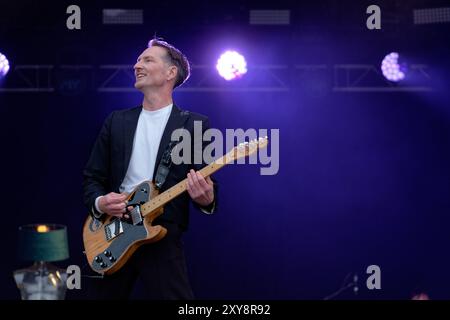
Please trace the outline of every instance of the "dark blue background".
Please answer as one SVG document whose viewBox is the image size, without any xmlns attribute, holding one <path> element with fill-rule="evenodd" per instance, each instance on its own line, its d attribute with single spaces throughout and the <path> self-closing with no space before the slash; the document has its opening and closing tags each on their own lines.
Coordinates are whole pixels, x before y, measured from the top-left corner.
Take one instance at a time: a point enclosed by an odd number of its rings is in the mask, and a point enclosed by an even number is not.
<svg viewBox="0 0 450 320">
<path fill-rule="evenodd" d="M 212 72 L 219 52 L 231 45 L 246 54 L 250 72 L 255 65 L 287 65 L 286 74 L 291 90 L 287 92 L 175 92 L 175 102 L 183 108 L 209 115 L 212 126 L 219 128 L 278 128 L 280 132 L 280 167 L 277 176 L 260 176 L 259 165 L 228 166 L 215 175 L 220 183 L 220 209 L 216 215 L 208 216 L 192 210 L 190 228 L 184 239 L 190 276 L 196 296 L 202 299 L 321 299 L 337 290 L 348 273 L 357 273 L 360 279 L 360 293 L 356 297 L 348 290 L 337 297 L 343 299 L 409 299 L 415 291 L 425 291 L 434 299 L 450 299 L 450 262 L 448 246 L 450 242 L 450 164 L 449 24 L 418 26 L 412 24 L 412 8 L 440 6 L 440 1 L 377 1 L 382 10 L 382 30 L 370 31 L 365 28 L 365 8 L 373 2 L 321 1 L 299 4 L 294 1 L 274 4 L 246 1 L 218 5 L 203 1 L 181 4 L 147 4 L 143 26 L 106 26 L 101 24 L 101 8 L 143 8 L 137 2 L 78 2 L 82 11 L 82 31 L 68 31 L 65 26 L 67 2 L 45 4 L 32 1 L 15 1 L 5 5 L 0 16 L 0 51 L 8 56 L 13 68 L 15 64 L 86 64 L 95 66 L 109 64 L 132 64 L 155 33 L 181 49 L 195 65 L 210 65 Z M 3 180 L 1 184 L 2 204 L 0 299 L 19 299 L 19 294 L 12 277 L 13 270 L 28 265 L 16 259 L 17 226 L 30 223 L 59 223 L 68 225 L 71 258 L 58 265 L 83 264 L 81 230 L 87 214 L 82 202 L 82 170 L 103 121 L 111 111 L 140 105 L 142 97 L 139 92 L 117 93 L 97 92 L 95 85 L 95 71 L 77 74 L 83 81 L 77 92 L 66 91 L 57 81 L 54 93 L 0 93 Z M 392 51 L 398 51 L 410 57 L 411 62 L 429 65 L 431 92 L 332 92 L 333 64 L 380 64 L 382 57 Z M 291 9 L 291 26 L 248 26 L 248 9 Z M 380 265 L 382 290 L 369 291 L 365 288 L 366 268 L 371 264 Z M 324 64 L 328 69 L 314 77 L 296 77 L 296 64 Z M 398 13 L 402 18 L 399 24 L 391 24 L 385 11 Z M 217 78 L 214 83 L 225 88 L 232 86 Z M 83 298 L 82 292 L 69 292 L 69 297 Z M 139 286 L 133 296 L 140 297 Z"/>
</svg>

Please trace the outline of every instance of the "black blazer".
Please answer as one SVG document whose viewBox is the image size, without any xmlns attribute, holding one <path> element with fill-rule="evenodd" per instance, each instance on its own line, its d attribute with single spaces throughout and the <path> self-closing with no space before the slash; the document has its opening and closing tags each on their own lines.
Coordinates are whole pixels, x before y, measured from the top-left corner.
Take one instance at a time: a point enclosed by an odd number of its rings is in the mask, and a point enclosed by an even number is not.
<svg viewBox="0 0 450 320">
<path fill-rule="evenodd" d="M 131 156 L 135 132 L 142 106 L 130 109 L 114 111 L 106 119 L 94 145 L 92 152 L 83 172 L 84 203 L 90 212 L 95 209 L 95 199 L 110 192 L 118 192 L 127 171 Z M 175 129 L 183 127 L 191 132 L 193 138 L 194 121 L 202 121 L 203 132 L 209 128 L 209 121 L 207 117 L 196 113 L 181 110 L 174 104 L 160 143 L 156 160 L 154 177 L 163 153 L 170 141 L 171 135 Z M 189 194 L 185 192 L 164 206 L 164 212 L 157 220 L 173 222 L 178 224 L 183 230 L 187 229 L 189 218 Z M 199 170 L 207 164 L 203 163 L 202 165 L 188 164 L 172 165 L 168 176 L 160 191 L 160 193 L 186 178 L 189 169 Z M 214 180 L 215 201 L 209 206 L 202 209 L 210 213 L 213 208 L 215 213 L 217 207 L 218 188 L 217 181 Z M 194 201 L 194 207 L 199 207 Z"/>
</svg>

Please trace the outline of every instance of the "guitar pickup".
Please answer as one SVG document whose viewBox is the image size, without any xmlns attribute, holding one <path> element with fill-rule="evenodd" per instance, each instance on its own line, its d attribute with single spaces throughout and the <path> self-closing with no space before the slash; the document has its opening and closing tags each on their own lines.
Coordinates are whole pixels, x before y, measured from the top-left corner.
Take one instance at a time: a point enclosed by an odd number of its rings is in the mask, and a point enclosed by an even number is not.
<svg viewBox="0 0 450 320">
<path fill-rule="evenodd" d="M 106 240 L 109 241 L 113 239 L 119 235 L 124 232 L 122 222 L 121 223 L 120 219 L 114 219 L 112 222 L 105 226 L 104 231 L 105 229 L 105 232 Z"/>
<path fill-rule="evenodd" d="M 135 206 L 129 213 L 130 216 L 132 221 L 132 224 L 135 225 L 141 224 L 143 220 L 140 210 L 139 206 Z"/>
</svg>

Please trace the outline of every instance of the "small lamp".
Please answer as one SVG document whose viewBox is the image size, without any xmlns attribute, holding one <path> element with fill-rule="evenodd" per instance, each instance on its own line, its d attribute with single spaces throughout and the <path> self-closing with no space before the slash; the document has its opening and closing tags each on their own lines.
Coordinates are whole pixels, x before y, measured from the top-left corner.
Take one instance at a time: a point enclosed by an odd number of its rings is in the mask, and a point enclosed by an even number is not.
<svg viewBox="0 0 450 320">
<path fill-rule="evenodd" d="M 21 260 L 35 261 L 33 265 L 27 268 L 14 271 L 14 278 L 21 293 L 22 300 L 61 300 L 65 299 L 67 274 L 65 270 L 59 268 L 48 262 L 60 261 L 69 258 L 67 235 L 67 228 L 63 225 L 52 224 L 38 225 L 34 224 L 19 227 L 19 232 L 18 255 Z"/>
</svg>

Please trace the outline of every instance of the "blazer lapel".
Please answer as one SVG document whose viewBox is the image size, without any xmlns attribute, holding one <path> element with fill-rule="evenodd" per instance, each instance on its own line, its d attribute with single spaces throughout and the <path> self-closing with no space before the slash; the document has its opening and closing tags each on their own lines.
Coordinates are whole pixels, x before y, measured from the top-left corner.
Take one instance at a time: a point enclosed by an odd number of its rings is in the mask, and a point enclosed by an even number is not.
<svg viewBox="0 0 450 320">
<path fill-rule="evenodd" d="M 175 129 L 183 127 L 185 123 L 189 116 L 189 113 L 180 109 L 179 109 L 174 103 L 167 123 L 161 139 L 158 151 L 154 169 L 153 178 L 154 179 L 163 153 L 170 142 L 172 133 Z"/>
<path fill-rule="evenodd" d="M 138 121 L 142 108 L 141 106 L 131 110 L 124 115 L 125 119 L 124 120 L 123 134 L 124 140 L 124 159 L 121 178 L 125 177 L 128 167 L 132 152 L 133 144 Z"/>
</svg>

